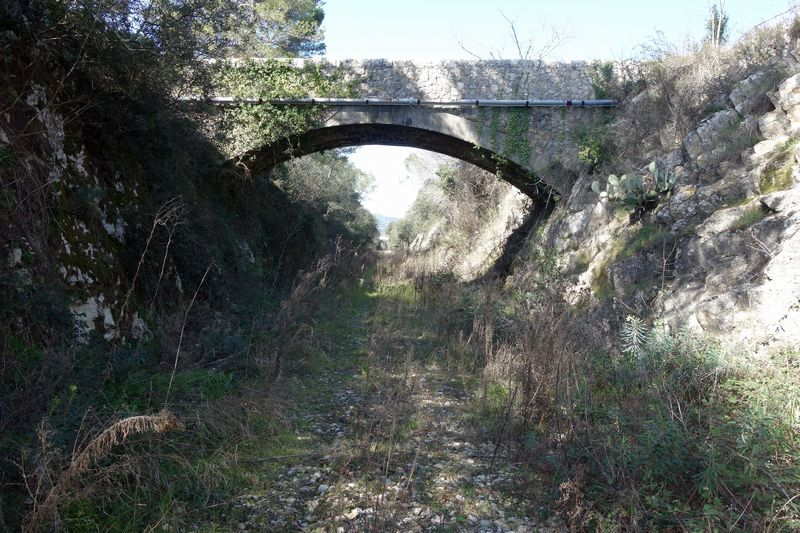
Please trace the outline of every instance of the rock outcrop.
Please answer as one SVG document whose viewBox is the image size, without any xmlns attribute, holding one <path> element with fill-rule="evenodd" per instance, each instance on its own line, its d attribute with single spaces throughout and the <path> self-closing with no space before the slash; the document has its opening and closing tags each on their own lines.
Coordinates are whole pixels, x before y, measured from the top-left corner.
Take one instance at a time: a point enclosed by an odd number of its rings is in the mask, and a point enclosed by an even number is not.
<svg viewBox="0 0 800 533">
<path fill-rule="evenodd" d="M 660 320 L 676 328 L 684 327 L 720 338 L 725 344 L 743 346 L 800 345 L 800 203 L 798 135 L 800 128 L 800 73 L 779 79 L 773 71 L 756 72 L 737 84 L 729 94 L 729 107 L 712 113 L 684 138 L 681 148 L 658 159 L 662 165 L 679 176 L 674 190 L 653 209 L 634 222 L 629 212 L 590 191 L 591 179 L 584 175 L 545 227 L 544 246 L 556 252 L 562 272 L 571 280 L 573 302 L 591 292 L 598 317 L 612 325 L 629 313 Z"/>
</svg>

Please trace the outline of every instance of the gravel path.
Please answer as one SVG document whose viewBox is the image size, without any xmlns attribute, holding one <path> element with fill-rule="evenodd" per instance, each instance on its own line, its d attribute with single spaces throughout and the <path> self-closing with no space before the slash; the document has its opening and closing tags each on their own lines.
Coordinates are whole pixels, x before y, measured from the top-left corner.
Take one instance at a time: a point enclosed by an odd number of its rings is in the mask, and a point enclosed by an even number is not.
<svg viewBox="0 0 800 533">
<path fill-rule="evenodd" d="M 351 337 L 354 346 L 371 347 L 368 366 L 357 365 L 308 380 L 293 394 L 302 398 L 305 389 L 326 392 L 299 404 L 291 419 L 303 438 L 312 440 L 311 452 L 274 459 L 281 463 L 270 479 L 269 490 L 239 496 L 227 510 L 229 527 L 243 531 L 379 532 L 460 531 L 505 532 L 564 531 L 555 517 L 540 519 L 547 511 L 536 505 L 535 487 L 541 487 L 526 469 L 521 468 L 504 448 L 499 449 L 482 433 L 470 407 L 474 400 L 465 379 L 413 358 L 415 331 L 394 342 L 377 339 L 362 322 Z M 384 352 L 376 358 L 375 345 L 383 346 Z"/>
</svg>

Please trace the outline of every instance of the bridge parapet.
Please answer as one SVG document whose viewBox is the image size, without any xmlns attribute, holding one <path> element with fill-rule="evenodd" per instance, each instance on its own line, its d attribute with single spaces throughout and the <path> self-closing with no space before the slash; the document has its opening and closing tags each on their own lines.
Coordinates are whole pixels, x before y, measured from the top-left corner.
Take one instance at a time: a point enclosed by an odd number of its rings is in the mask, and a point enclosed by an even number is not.
<svg viewBox="0 0 800 533">
<path fill-rule="evenodd" d="M 332 60 L 320 58 L 290 60 L 296 67 L 303 67 L 310 64 L 319 66 L 323 72 L 337 72 L 349 81 L 356 81 L 358 97 L 387 99 L 406 98 L 416 98 L 424 100 L 450 100 L 473 99 L 501 100 L 506 99 L 590 99 L 594 97 L 591 83 L 590 66 L 585 62 L 547 62 L 527 60 L 467 60 L 432 62 L 420 62 L 407 60 L 393 61 L 382 59 L 354 60 Z"/>
</svg>

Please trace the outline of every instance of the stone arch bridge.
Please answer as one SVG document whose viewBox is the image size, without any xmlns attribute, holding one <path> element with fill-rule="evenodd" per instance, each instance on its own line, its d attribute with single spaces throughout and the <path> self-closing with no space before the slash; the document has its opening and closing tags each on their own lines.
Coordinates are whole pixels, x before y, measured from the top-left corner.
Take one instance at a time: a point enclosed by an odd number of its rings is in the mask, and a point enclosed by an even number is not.
<svg viewBox="0 0 800 533">
<path fill-rule="evenodd" d="M 608 117 L 609 110 L 617 102 L 594 100 L 590 66 L 583 62 L 561 63 L 506 60 L 423 63 L 409 61 L 355 60 L 334 61 L 308 59 L 292 61 L 296 67 L 316 66 L 323 72 L 337 73 L 355 85 L 359 99 L 315 99 L 272 101 L 278 105 L 322 105 L 324 110 L 318 125 L 312 129 L 242 155 L 237 159 L 254 172 L 260 172 L 289 159 L 328 149 L 367 144 L 379 144 L 422 148 L 461 159 L 495 173 L 535 199 L 567 194 L 584 165 L 578 157 L 581 135 Z"/>
</svg>

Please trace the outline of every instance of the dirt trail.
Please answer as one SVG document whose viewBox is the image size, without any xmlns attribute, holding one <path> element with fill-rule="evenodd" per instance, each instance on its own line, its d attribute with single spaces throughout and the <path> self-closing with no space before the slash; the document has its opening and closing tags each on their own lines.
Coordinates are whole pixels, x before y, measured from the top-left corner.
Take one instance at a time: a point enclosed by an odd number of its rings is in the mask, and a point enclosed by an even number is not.
<svg viewBox="0 0 800 533">
<path fill-rule="evenodd" d="M 290 418 L 298 438 L 308 443 L 304 452 L 264 459 L 264 464 L 252 465 L 255 472 L 262 467 L 270 488 L 241 494 L 219 519 L 240 531 L 315 531 L 324 532 L 377 531 L 469 531 L 502 532 L 560 531 L 556 518 L 544 519 L 546 509 L 538 507 L 534 487 L 542 486 L 517 465 L 506 448 L 496 446 L 475 416 L 475 378 L 441 367 L 432 355 L 438 348 L 412 304 L 403 301 L 383 302 L 364 302 L 345 318 L 341 313 L 336 317 L 335 340 L 329 348 L 331 365 L 339 368 L 288 382 L 288 390 L 299 401 Z M 199 531 L 220 531 L 218 522 Z"/>
</svg>

